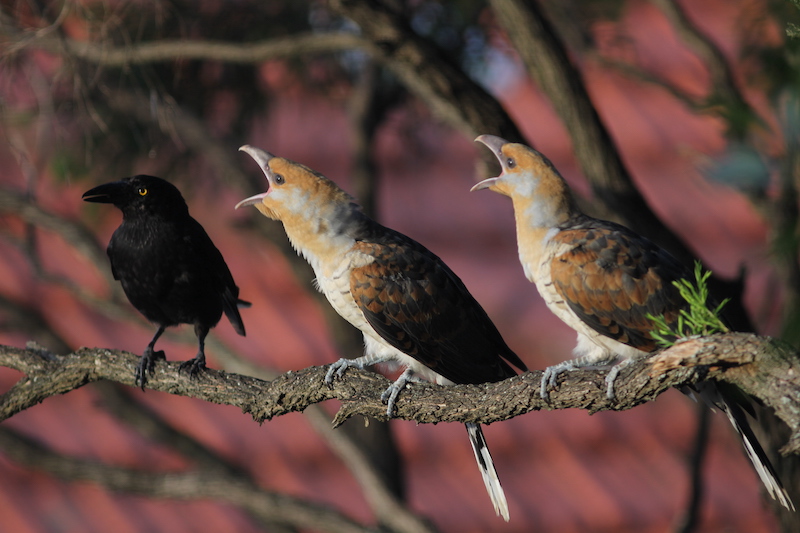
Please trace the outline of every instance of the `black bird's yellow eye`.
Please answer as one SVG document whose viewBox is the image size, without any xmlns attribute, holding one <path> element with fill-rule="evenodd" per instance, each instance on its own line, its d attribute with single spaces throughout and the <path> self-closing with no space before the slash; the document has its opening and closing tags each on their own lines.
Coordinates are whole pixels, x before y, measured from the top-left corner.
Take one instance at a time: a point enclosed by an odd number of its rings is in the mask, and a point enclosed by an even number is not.
<svg viewBox="0 0 800 533">
<path fill-rule="evenodd" d="M 510 169 L 514 168 L 516 164 L 514 159 L 510 157 L 506 160 L 507 166 Z"/>
<path fill-rule="evenodd" d="M 148 189 L 144 187 L 139 187 L 138 190 L 138 194 L 141 196 L 146 196 L 148 193 Z"/>
<path fill-rule="evenodd" d="M 274 178 L 276 185 L 281 185 L 285 182 L 285 178 L 280 174 L 275 174 Z"/>
</svg>

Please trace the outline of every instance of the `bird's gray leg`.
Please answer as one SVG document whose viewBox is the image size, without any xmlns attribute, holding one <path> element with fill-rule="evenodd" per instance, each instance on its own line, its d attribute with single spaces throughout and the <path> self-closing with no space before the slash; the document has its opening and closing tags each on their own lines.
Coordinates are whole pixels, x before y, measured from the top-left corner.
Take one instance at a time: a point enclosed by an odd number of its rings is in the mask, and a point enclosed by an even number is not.
<svg viewBox="0 0 800 533">
<path fill-rule="evenodd" d="M 330 365 L 324 380 L 326 384 L 330 385 L 332 383 L 334 376 L 341 377 L 348 368 L 353 367 L 363 369 L 374 364 L 390 361 L 392 357 L 384 357 L 372 355 L 365 355 L 355 359 L 350 359 L 342 358 Z M 381 400 L 387 404 L 387 416 L 392 417 L 394 407 L 396 399 L 400 392 L 408 382 L 416 382 L 420 381 L 414 374 L 410 368 L 406 368 L 396 381 L 389 386 L 381 395 Z"/>
<path fill-rule="evenodd" d="M 390 358 L 369 355 L 365 355 L 354 359 L 340 358 L 339 360 L 331 364 L 324 379 L 324 382 L 329 385 L 333 382 L 334 373 L 338 377 L 342 377 L 349 366 L 364 370 L 363 369 L 368 366 L 379 363 L 385 362 L 390 360 Z"/>
<path fill-rule="evenodd" d="M 621 370 L 632 363 L 635 359 L 629 358 L 623 360 L 610 368 L 605 380 L 607 387 L 606 395 L 608 400 L 613 400 L 615 397 L 614 387 L 616 379 Z"/>
<path fill-rule="evenodd" d="M 558 375 L 566 371 L 570 371 L 576 368 L 574 365 L 572 360 L 569 360 L 546 368 L 543 373 L 540 385 L 540 397 L 545 400 L 549 400 L 549 394 L 547 390 L 548 386 L 555 388 Z"/>
<path fill-rule="evenodd" d="M 557 384 L 557 379 L 560 374 L 564 372 L 590 367 L 600 367 L 609 365 L 616 360 L 616 355 L 610 354 L 608 357 L 599 359 L 595 356 L 581 357 L 563 362 L 546 368 L 543 373 L 540 385 L 540 397 L 545 400 L 549 400 L 548 387 L 555 388 Z M 616 368 L 620 365 L 611 366 L 611 370 L 606 379 L 607 387 L 607 395 L 610 394 L 609 398 L 613 398 L 613 383 L 620 370 Z"/>
<path fill-rule="evenodd" d="M 198 339 L 198 352 L 194 358 L 180 364 L 178 372 L 186 370 L 191 378 L 195 376 L 201 371 L 206 369 L 206 363 L 204 349 L 205 339 L 209 331 L 209 328 L 203 325 L 195 324 L 195 333 Z"/>
<path fill-rule="evenodd" d="M 392 417 L 395 403 L 397 397 L 408 382 L 419 382 L 420 380 L 414 376 L 413 370 L 410 368 L 406 368 L 404 372 L 399 376 L 397 380 L 388 387 L 381 395 L 381 400 L 387 404 L 387 416 L 391 418 Z"/>
<path fill-rule="evenodd" d="M 147 380 L 147 375 L 154 372 L 155 361 L 159 359 L 165 359 L 165 354 L 163 350 L 158 352 L 154 351 L 155 344 L 159 337 L 163 334 L 165 327 L 160 325 L 150 342 L 143 353 L 135 372 L 135 385 L 140 385 L 143 391 Z"/>
</svg>

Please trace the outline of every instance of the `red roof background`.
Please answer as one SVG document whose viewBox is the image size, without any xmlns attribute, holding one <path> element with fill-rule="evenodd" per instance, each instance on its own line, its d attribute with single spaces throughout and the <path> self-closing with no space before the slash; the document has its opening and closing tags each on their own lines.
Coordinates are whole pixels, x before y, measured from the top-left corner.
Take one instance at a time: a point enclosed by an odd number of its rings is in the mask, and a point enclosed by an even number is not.
<svg viewBox="0 0 800 533">
<path fill-rule="evenodd" d="M 445 531 L 656 532 L 671 530 L 682 514 L 688 494 L 688 459 L 696 425 L 695 406 L 678 392 L 669 392 L 653 402 L 626 412 L 589 415 L 582 411 L 535 412 L 485 429 L 510 505 L 511 523 L 495 518 L 462 428 L 457 424 L 423 425 L 398 420 L 393 425 L 407 468 L 409 505 Z M 377 146 L 381 177 L 379 207 L 381 222 L 416 239 L 442 257 L 464 281 L 529 368 L 539 369 L 570 357 L 575 335 L 548 311 L 519 266 L 510 201 L 488 192 L 470 193 L 481 147 L 440 125 L 411 123 L 416 118 L 402 113 L 380 130 Z M 650 205 L 718 273 L 731 276 L 747 266 L 747 304 L 754 310 L 775 308 L 765 297 L 771 274 L 767 254 L 767 228 L 742 194 L 702 179 L 702 164 L 725 149 L 723 123 L 714 117 L 694 115 L 657 87 L 649 87 L 586 64 L 586 81 L 596 105 Z M 217 176 L 219 191 L 194 188 L 188 205 L 222 252 L 251 308 L 242 312 L 249 334 L 243 339 L 224 321 L 210 334 L 252 361 L 283 371 L 332 362 L 338 357 L 322 314 L 305 287 L 297 285 L 286 258 L 261 240 L 257 243 L 236 224 L 255 213 L 232 210 L 237 201 L 258 191 L 237 191 L 225 186 L 226 176 Z M 327 503 L 357 519 L 371 520 L 356 482 L 299 413 L 258 425 L 238 410 L 152 391 L 131 393 L 195 438 L 249 469 L 265 487 Z M 156 501 L 138 496 L 109 493 L 85 483 L 66 483 L 18 467 L 0 454 L 0 532 L 91 531 L 141 532 L 256 531 L 254 524 L 232 507 L 207 501 Z M 63 453 L 151 470 L 184 468 L 184 461 L 169 450 L 154 446 L 116 421 L 98 403 L 97 395 L 88 387 L 43 402 L 3 423 Z M 350 190 L 348 123 L 342 107 L 286 85 L 264 121 L 242 142 L 309 165 Z M 89 310 L 61 288 L 37 280 L 19 249 L 0 239 L 0 292 L 15 301 L 37 305 L 71 346 L 99 346 L 141 352 L 154 331 L 148 325 L 120 323 Z M 702 532 L 769 532 L 777 528 L 760 497 L 761 486 L 724 416 L 713 417 L 709 455 L 703 471 L 707 485 Z M 532 143 L 550 158 L 579 193 L 589 191 L 575 164 L 568 137 L 545 99 L 510 62 L 498 96 Z M 679 42 L 659 12 L 646 2 L 630 2 L 623 22 L 649 67 L 687 90 L 704 92 L 708 81 L 700 64 Z M 107 293 L 99 273 L 109 265 L 91 265 L 57 237 L 43 232 L 40 245 L 47 265 L 99 294 Z M 732 59 L 739 53 L 735 25 L 746 3 L 712 1 L 684 6 Z M 70 218 L 85 220 L 84 183 L 59 183 L 43 172 L 36 193 L 41 206 Z M 20 186 L 24 181 L 10 147 L 0 146 L 1 183 Z M 172 361 L 193 357 L 196 347 L 166 336 L 158 343 Z M 105 244 L 121 218 L 117 210 L 107 206 L 93 230 Z M 777 324 L 770 314 L 754 316 L 765 333 L 776 333 Z M 0 344 L 24 345 L 27 337 L 2 330 Z M 5 391 L 19 376 L 2 368 L 0 385 Z M 407 141 L 404 128 L 414 128 L 418 141 L 412 148 Z M 758 94 L 747 94 L 764 113 L 768 109 Z M 279 79 L 268 66 L 263 67 L 265 81 Z M 129 173 L 148 173 L 147 160 Z M 212 350 L 208 351 L 210 367 L 218 367 Z M 254 164 L 244 163 L 249 172 L 258 172 Z M 276 224 L 259 217 L 257 224 Z"/>
</svg>

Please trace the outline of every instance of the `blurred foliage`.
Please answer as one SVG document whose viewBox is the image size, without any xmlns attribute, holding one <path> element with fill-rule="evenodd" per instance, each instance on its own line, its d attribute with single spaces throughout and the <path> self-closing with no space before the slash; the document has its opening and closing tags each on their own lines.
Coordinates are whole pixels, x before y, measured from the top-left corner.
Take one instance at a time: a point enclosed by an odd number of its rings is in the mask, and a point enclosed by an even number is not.
<svg viewBox="0 0 800 533">
<path fill-rule="evenodd" d="M 94 181 L 127 174 L 139 158 L 156 160 L 165 173 L 187 174 L 198 153 L 189 145 L 184 145 L 174 123 L 179 112 L 208 125 L 207 134 L 233 139 L 246 138 L 254 117 L 263 118 L 271 103 L 271 88 L 263 65 L 237 64 L 205 60 L 183 59 L 142 64 L 130 63 L 121 68 L 102 66 L 67 55 L 57 66 L 54 75 L 47 71 L 53 66 L 40 64 L 42 83 L 53 83 L 48 87 L 31 87 L 31 93 L 37 95 L 39 113 L 52 111 L 61 127 L 53 130 L 51 139 L 58 156 L 52 160 L 51 171 L 62 179 L 87 179 Z M 69 38 L 115 48 L 167 40 L 198 40 L 237 43 L 264 41 L 293 35 L 326 32 L 358 32 L 352 23 L 331 12 L 325 2 L 282 0 L 214 0 L 198 3 L 185 0 L 142 2 L 68 2 L 66 18 L 62 19 L 64 4 L 57 2 L 37 3 L 29 0 L 3 1 L 2 12 L 28 30 L 54 28 Z M 402 4 L 414 29 L 433 40 L 477 78 L 486 77 L 487 43 L 482 16 L 486 11 L 485 3 L 469 0 L 454 2 L 413 1 Z M 361 77 L 368 59 L 361 50 L 288 57 L 279 62 L 303 90 L 321 97 L 340 100 Z M 36 84 L 25 58 L 37 63 L 36 52 L 23 52 L 4 56 L 5 65 L 19 77 Z M 384 105 L 391 106 L 404 101 L 396 79 L 384 69 L 380 69 L 379 85 L 385 94 Z M 14 113 L 17 124 L 36 117 L 33 107 Z M 46 91 L 53 102 L 43 102 Z M 292 83 L 283 78 L 281 84 Z"/>
<path fill-rule="evenodd" d="M 44 58 L 40 51 L 23 49 L 1 56 L 11 79 L 26 79 L 31 93 L 22 98 L 26 103 L 3 113 L 6 128 L 25 130 L 37 127 L 37 117 L 52 114 L 53 128 L 45 135 L 52 152 L 46 162 L 57 179 L 103 181 L 127 174 L 145 158 L 153 172 L 176 177 L 197 175 L 197 158 L 205 155 L 203 143 L 186 142 L 186 130 L 194 129 L 233 150 L 248 135 L 256 118 L 263 121 L 272 105 L 274 82 L 345 105 L 369 67 L 377 70 L 372 89 L 375 95 L 368 135 L 374 135 L 393 108 L 412 101 L 406 89 L 382 66 L 374 67 L 364 51 L 354 50 L 291 56 L 269 64 L 233 64 L 221 61 L 182 59 L 109 68 L 70 56 Z M 795 165 L 790 164 L 800 136 L 797 97 L 800 92 L 800 39 L 775 38 L 776 24 L 784 35 L 800 22 L 799 0 L 770 0 L 767 12 L 755 6 L 745 6 L 736 25 L 742 40 L 741 57 L 732 59 L 745 74 L 737 88 L 712 86 L 697 102 L 698 111 L 717 115 L 725 125 L 729 144 L 708 169 L 707 177 L 748 194 L 768 214 L 780 214 L 783 219 L 770 221 L 774 228 L 773 250 L 780 261 L 796 263 L 797 216 L 774 196 L 796 193 Z M 333 12 L 323 0 L 239 0 L 122 2 L 102 0 L 70 3 L 3 0 L 0 5 L 4 15 L 29 32 L 59 32 L 63 37 L 110 47 L 179 40 L 249 43 L 302 34 L 341 32 L 358 33 L 356 25 Z M 492 85 L 500 73 L 506 77 L 514 59 L 485 1 L 404 0 L 390 4 L 404 13 L 413 29 L 433 42 L 484 85 Z M 623 20 L 630 3 L 623 0 L 549 1 L 542 2 L 562 34 L 571 36 L 572 54 L 603 54 L 603 44 L 595 41 L 598 26 L 611 33 L 633 68 L 637 68 L 636 41 L 628 36 Z M 786 142 L 776 150 L 770 119 L 745 96 L 752 89 L 766 94 Z M 273 67 L 280 73 L 280 82 L 273 81 Z"/>
<path fill-rule="evenodd" d="M 800 38 L 800 26 L 792 22 L 788 22 L 786 32 L 788 37 L 795 39 Z M 800 0 L 789 0 L 794 6 L 800 12 Z"/>
<path fill-rule="evenodd" d="M 732 142 L 726 148 L 723 154 L 716 158 L 712 166 L 707 172 L 707 176 L 713 180 L 750 194 L 763 195 L 769 186 L 770 171 L 759 152 L 750 145 L 736 142 Z"/>
<path fill-rule="evenodd" d="M 143 157 L 156 162 L 164 173 L 188 174 L 198 154 L 196 146 L 185 144 L 175 126 L 179 113 L 189 117 L 209 135 L 232 144 L 247 137 L 255 116 L 262 120 L 272 104 L 270 66 L 183 59 L 110 68 L 67 56 L 55 66 L 24 49 L 18 54 L 3 54 L 4 66 L 18 78 L 28 80 L 37 102 L 5 114 L 6 126 L 23 128 L 35 123 L 36 113 L 53 113 L 57 125 L 49 135 L 57 156 L 51 159 L 51 171 L 63 179 L 79 179 L 93 173 L 92 181 L 125 174 Z M 188 0 L 56 2 L 35 2 L 31 0 L 3 0 L 0 5 L 4 14 L 28 30 L 47 30 L 49 25 L 67 37 L 113 47 L 167 40 L 203 40 L 235 43 L 254 42 L 307 33 L 359 32 L 352 22 L 334 13 L 323 0 L 213 0 L 196 3 Z M 496 82 L 503 54 L 507 54 L 486 1 L 401 0 L 391 4 L 406 15 L 412 28 L 438 45 L 476 79 L 488 86 Z M 800 40 L 777 40 L 770 32 L 777 22 L 787 28 L 800 20 L 799 0 L 770 0 L 767 12 L 754 6 L 743 8 L 738 27 L 743 43 L 740 61 L 748 73 L 742 84 L 766 92 L 775 108 L 785 104 L 787 94 L 800 93 Z M 725 88 L 711 87 L 701 104 L 724 120 L 731 144 L 710 169 L 709 177 L 761 198 L 769 188 L 779 156 L 759 139 L 772 133 L 746 100 L 731 99 Z M 369 58 L 361 50 L 281 58 L 279 68 L 289 70 L 291 82 L 283 74 L 281 84 L 294 83 L 316 96 L 342 101 L 363 76 Z M 635 42 L 620 22 L 631 5 L 623 0 L 543 1 L 562 34 L 583 36 L 572 52 L 577 55 L 602 45 L 593 41 L 597 28 L 614 26 L 615 42 L 623 43 L 628 59 L 636 62 Z M 384 96 L 374 112 L 386 117 L 388 110 L 407 101 L 407 93 L 387 70 L 378 66 L 376 89 Z M 793 106 L 785 106 L 785 139 L 797 138 Z M 31 61 L 40 68 L 39 81 L 32 73 Z"/>
</svg>

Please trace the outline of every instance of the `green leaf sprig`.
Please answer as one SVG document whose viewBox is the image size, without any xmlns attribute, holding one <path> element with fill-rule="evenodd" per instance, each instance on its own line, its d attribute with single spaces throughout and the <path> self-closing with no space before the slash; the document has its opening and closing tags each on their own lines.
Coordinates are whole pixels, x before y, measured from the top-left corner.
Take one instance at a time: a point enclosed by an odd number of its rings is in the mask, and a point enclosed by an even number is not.
<svg viewBox="0 0 800 533">
<path fill-rule="evenodd" d="M 656 316 L 648 314 L 648 318 L 653 322 L 654 327 L 650 334 L 657 344 L 663 347 L 672 346 L 677 340 L 696 335 L 709 335 L 722 332 L 728 332 L 729 329 L 720 318 L 720 313 L 723 307 L 728 303 L 729 299 L 725 299 L 713 309 L 708 307 L 707 303 L 709 295 L 707 280 L 711 275 L 711 271 L 703 271 L 701 262 L 696 261 L 694 271 L 694 282 L 688 279 L 684 279 L 673 281 L 673 285 L 678 289 L 680 294 L 688 304 L 688 308 L 681 310 L 676 323 L 672 325 L 667 322 L 664 315 Z"/>
</svg>

